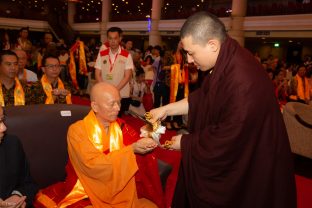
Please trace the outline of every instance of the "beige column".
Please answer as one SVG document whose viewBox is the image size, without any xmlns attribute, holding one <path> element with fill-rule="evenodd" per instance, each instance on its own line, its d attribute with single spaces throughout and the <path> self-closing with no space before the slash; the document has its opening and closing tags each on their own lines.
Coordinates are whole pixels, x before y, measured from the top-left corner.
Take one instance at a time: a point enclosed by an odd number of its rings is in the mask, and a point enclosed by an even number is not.
<svg viewBox="0 0 312 208">
<path fill-rule="evenodd" d="M 76 11 L 76 2 L 72 1 L 68 1 L 68 23 L 71 27 L 74 22 L 74 19 Z"/>
<path fill-rule="evenodd" d="M 102 3 L 102 15 L 100 25 L 100 38 L 103 43 L 107 40 L 107 25 L 110 19 L 111 5 L 111 0 L 103 0 Z"/>
<path fill-rule="evenodd" d="M 232 0 L 232 10 L 231 17 L 232 21 L 231 22 L 231 26 L 229 29 L 229 34 L 231 37 L 239 42 L 241 46 L 244 46 L 244 39 L 245 41 L 244 32 L 244 19 L 246 15 L 247 5 L 247 0 Z"/>
<path fill-rule="evenodd" d="M 159 30 L 159 22 L 161 18 L 161 9 L 163 2 L 163 0 L 153 0 L 152 2 L 152 6 L 151 23 L 151 30 L 149 33 L 149 45 L 155 46 L 156 45 L 160 45 L 161 43 L 161 36 Z"/>
</svg>

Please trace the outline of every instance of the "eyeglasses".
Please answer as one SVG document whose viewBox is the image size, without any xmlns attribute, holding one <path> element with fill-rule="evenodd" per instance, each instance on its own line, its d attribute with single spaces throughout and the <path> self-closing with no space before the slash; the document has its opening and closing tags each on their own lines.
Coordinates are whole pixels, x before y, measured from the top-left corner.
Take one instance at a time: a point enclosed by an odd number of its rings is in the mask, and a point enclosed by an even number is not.
<svg viewBox="0 0 312 208">
<path fill-rule="evenodd" d="M 60 68 L 60 65 L 58 64 L 54 65 L 46 65 L 45 67 L 49 69 L 55 68 L 58 69 Z"/>
</svg>

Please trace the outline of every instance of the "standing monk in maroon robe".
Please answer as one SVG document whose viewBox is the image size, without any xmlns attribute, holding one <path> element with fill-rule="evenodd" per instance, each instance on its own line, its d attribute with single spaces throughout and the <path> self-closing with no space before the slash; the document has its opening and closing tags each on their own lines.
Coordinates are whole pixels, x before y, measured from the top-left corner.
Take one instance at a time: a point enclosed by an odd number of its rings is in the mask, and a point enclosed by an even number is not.
<svg viewBox="0 0 312 208">
<path fill-rule="evenodd" d="M 293 160 L 285 127 L 274 92 L 273 86 L 265 71 L 252 55 L 227 35 L 224 24 L 216 17 L 206 12 L 200 12 L 187 19 L 181 30 L 181 38 L 184 50 L 188 53 L 188 62 L 193 62 L 203 71 L 207 73 L 200 88 L 189 95 L 189 97 L 177 102 L 152 110 L 152 122 L 173 115 L 189 114 L 189 134 L 172 137 L 173 144 L 169 148 L 182 151 L 182 159 L 172 207 L 217 208 L 287 208 L 296 207 L 296 193 L 293 169 Z"/>
</svg>

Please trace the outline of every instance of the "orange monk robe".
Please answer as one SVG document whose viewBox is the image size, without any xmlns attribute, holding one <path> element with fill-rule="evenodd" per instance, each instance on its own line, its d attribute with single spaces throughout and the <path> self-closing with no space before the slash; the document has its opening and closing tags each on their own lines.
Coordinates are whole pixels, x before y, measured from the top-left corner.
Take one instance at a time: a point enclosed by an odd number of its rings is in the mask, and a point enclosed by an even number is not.
<svg viewBox="0 0 312 208">
<path fill-rule="evenodd" d="M 66 168 L 67 176 L 66 181 L 51 186 L 41 191 L 45 197 L 49 198 L 58 205 L 73 188 L 78 178 L 83 186 L 84 190 L 91 201 L 93 207 L 156 207 L 151 202 L 145 199 L 138 199 L 137 192 L 139 192 L 139 197 L 145 197 L 156 203 L 159 207 L 163 207 L 163 195 L 160 183 L 160 179 L 158 174 L 156 158 L 151 154 L 135 157 L 131 146 L 126 146 L 118 150 L 110 152 L 104 151 L 105 155 L 97 150 L 88 138 L 86 127 L 82 121 L 78 121 L 70 127 L 68 134 L 68 148 L 70 161 Z M 118 120 L 118 122 L 122 128 L 124 144 L 127 145 L 132 143 L 139 138 L 137 133 L 129 126 Z M 81 200 L 80 203 L 73 204 L 68 207 L 85 207 L 81 204 L 87 205 L 86 200 Z M 109 147 L 109 139 L 103 139 L 103 147 Z M 38 203 L 34 203 L 39 207 L 44 207 Z M 141 168 L 138 172 L 137 162 Z"/>
</svg>

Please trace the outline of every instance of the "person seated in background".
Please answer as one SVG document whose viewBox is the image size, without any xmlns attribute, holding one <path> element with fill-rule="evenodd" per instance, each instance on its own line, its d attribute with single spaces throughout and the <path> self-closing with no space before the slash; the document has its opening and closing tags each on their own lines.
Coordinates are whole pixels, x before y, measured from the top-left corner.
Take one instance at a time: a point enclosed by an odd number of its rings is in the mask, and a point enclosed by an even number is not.
<svg viewBox="0 0 312 208">
<path fill-rule="evenodd" d="M 70 207 L 86 207 L 90 205 L 95 208 L 112 207 L 125 207 L 129 208 L 152 207 L 163 207 L 163 199 L 156 159 L 153 153 L 149 154 L 157 145 L 155 141 L 150 138 L 143 138 L 139 139 L 138 133 L 121 120 L 117 118 L 120 108 L 121 97 L 117 88 L 110 84 L 101 82 L 94 85 L 91 91 L 91 109 L 88 115 L 82 120 L 76 122 L 69 127 L 67 140 L 68 146 L 69 161 L 66 167 L 67 177 L 65 182 L 61 182 L 41 190 L 37 196 L 36 207 L 65 207 L 70 205 Z M 145 154 L 144 156 L 135 154 Z"/>
<path fill-rule="evenodd" d="M 287 80 L 285 75 L 285 71 L 284 71 L 280 69 L 276 69 L 274 78 L 275 77 L 273 81 L 274 86 L 275 94 L 278 100 L 279 104 L 281 107 L 287 103 L 288 101 L 289 91 L 288 80 Z"/>
<path fill-rule="evenodd" d="M 291 91 L 291 95 L 289 97 L 291 102 L 292 101 L 299 102 L 308 104 L 310 100 L 310 89 L 309 82 L 306 76 L 306 68 L 304 65 L 300 65 L 298 69 L 297 73 L 293 79 L 291 81 L 290 87 Z"/>
<path fill-rule="evenodd" d="M 57 56 L 51 55 L 46 55 L 42 61 L 42 70 L 44 73 L 40 81 L 33 83 L 31 87 L 32 95 L 32 103 L 35 104 L 72 104 L 71 97 L 70 85 L 63 81 L 59 77 L 61 70 L 60 63 Z"/>
<path fill-rule="evenodd" d="M 19 32 L 19 36 L 16 41 L 15 48 L 20 49 L 21 49 L 27 52 L 27 54 L 29 54 L 31 53 L 32 45 L 31 40 L 30 42 L 28 35 L 29 37 L 29 29 L 28 27 L 24 27 L 22 28 L 21 28 Z"/>
<path fill-rule="evenodd" d="M 25 83 L 19 81 L 17 77 L 18 69 L 18 59 L 17 55 L 13 52 L 9 50 L 4 50 L 0 52 L 0 106 L 12 106 L 29 104 L 31 97 L 31 93 L 28 87 Z"/>
<path fill-rule="evenodd" d="M 136 71 L 135 79 L 131 81 L 130 88 L 130 95 L 131 99 L 132 99 L 130 104 L 129 111 L 131 111 L 139 115 L 144 116 L 145 112 L 146 112 L 144 107 L 143 104 L 143 97 L 144 95 L 147 91 L 147 87 L 144 81 L 145 79 L 145 74 L 142 68 L 138 68 Z"/>
<path fill-rule="evenodd" d="M 7 208 L 32 207 L 32 204 L 34 197 L 38 190 L 36 184 L 32 180 L 30 173 L 29 168 L 23 149 L 22 145 L 19 139 L 15 136 L 4 134 L 7 128 L 4 122 L 5 118 L 3 109 L 0 105 L 0 165 L 1 169 L 0 180 L 0 208 Z"/>
<path fill-rule="evenodd" d="M 144 62 L 142 62 L 141 66 L 143 69 L 145 73 L 145 82 L 147 90 L 147 91 L 143 98 L 143 104 L 146 111 L 150 111 L 153 107 L 154 103 L 153 98 L 153 88 L 154 86 L 152 84 L 154 79 L 155 73 L 154 75 L 154 70 L 152 66 L 154 60 L 153 59 L 151 55 L 149 55 L 145 57 Z"/>
<path fill-rule="evenodd" d="M 18 79 L 24 82 L 34 82 L 38 81 L 37 74 L 25 68 L 25 67 L 27 63 L 27 55 L 25 51 L 21 49 L 16 49 L 12 51 L 15 52 L 18 58 Z"/>
</svg>

